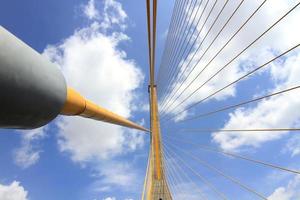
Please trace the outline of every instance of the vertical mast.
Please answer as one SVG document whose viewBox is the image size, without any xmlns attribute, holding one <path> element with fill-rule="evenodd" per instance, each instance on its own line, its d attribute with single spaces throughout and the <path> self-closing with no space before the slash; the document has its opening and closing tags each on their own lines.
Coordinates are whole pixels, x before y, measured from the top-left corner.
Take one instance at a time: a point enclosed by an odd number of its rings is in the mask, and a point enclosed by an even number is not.
<svg viewBox="0 0 300 200">
<path fill-rule="evenodd" d="M 152 9 L 152 32 L 151 29 L 150 4 L 150 0 L 146 0 L 147 12 L 148 37 L 149 53 L 150 76 L 149 93 L 150 109 L 151 131 L 151 139 L 149 159 L 149 166 L 147 169 L 146 182 L 146 194 L 147 200 L 170 200 L 172 199 L 167 183 L 164 172 L 164 169 L 162 153 L 161 136 L 159 118 L 157 98 L 156 88 L 154 74 L 155 76 L 155 57 L 156 35 L 156 24 L 157 4 L 157 0 L 153 0 Z M 144 199 L 144 196 L 141 198 Z"/>
</svg>

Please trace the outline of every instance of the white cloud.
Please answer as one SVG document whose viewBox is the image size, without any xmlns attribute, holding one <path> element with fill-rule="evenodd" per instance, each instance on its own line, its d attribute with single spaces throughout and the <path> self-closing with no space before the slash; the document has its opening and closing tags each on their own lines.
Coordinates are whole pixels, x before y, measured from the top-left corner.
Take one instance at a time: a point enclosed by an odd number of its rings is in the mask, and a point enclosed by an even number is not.
<svg viewBox="0 0 300 200">
<path fill-rule="evenodd" d="M 295 200 L 300 198 L 300 181 L 299 177 L 296 177 L 290 181 L 289 182 L 286 186 L 279 187 L 276 189 L 274 191 L 268 198 L 268 199 L 273 200 Z"/>
<path fill-rule="evenodd" d="M 95 1 L 93 0 L 89 0 L 88 4 L 84 6 L 84 14 L 91 20 L 99 18 L 99 13 L 95 6 Z"/>
<path fill-rule="evenodd" d="M 300 125 L 300 113 L 296 108 L 300 108 L 300 97 L 299 92 L 292 92 L 266 100 L 260 102 L 254 107 L 238 109 L 229 114 L 229 119 L 223 129 L 237 129 L 242 128 L 246 129 L 257 128 L 277 128 L 296 127 Z M 264 142 L 265 142 L 281 138 L 281 137 L 288 132 L 255 132 L 251 133 L 247 132 L 229 132 L 225 133 L 217 133 L 213 134 L 213 140 L 221 145 L 222 149 L 229 149 L 233 150 L 246 145 L 255 147 L 259 146 Z M 292 87 L 300 84 L 300 80 L 296 76 L 300 73 L 300 69 L 298 66 L 300 59 L 300 53 L 297 53 L 288 57 L 284 63 L 280 62 L 276 62 L 270 66 L 269 71 L 275 85 L 274 89 L 270 90 L 270 93 Z M 290 142 L 290 146 L 294 143 Z M 292 153 L 296 154 L 296 150 Z"/>
<path fill-rule="evenodd" d="M 114 197 L 108 197 L 106 198 L 102 199 L 104 200 L 116 200 L 116 198 Z"/>
<path fill-rule="evenodd" d="M 295 135 L 291 137 L 288 141 L 284 150 L 282 151 L 287 152 L 291 153 L 292 158 L 293 157 L 299 155 L 300 155 L 300 137 L 299 135 Z"/>
<path fill-rule="evenodd" d="M 61 44 L 57 46 L 50 46 L 45 50 L 45 54 L 53 57 L 60 65 L 69 85 L 73 87 L 88 98 L 101 105 L 125 117 L 130 117 L 131 113 L 131 106 L 133 103 L 135 95 L 135 89 L 137 89 L 143 79 L 143 75 L 133 60 L 126 59 L 126 52 L 119 50 L 117 45 L 127 39 L 127 36 L 121 33 L 114 33 L 111 35 L 106 35 L 100 32 L 96 22 L 89 27 L 80 30 L 76 32 Z M 64 118 L 60 125 L 61 135 L 60 146 L 62 151 L 70 151 L 74 161 L 83 161 L 90 160 L 96 157 L 101 159 L 105 158 L 109 155 L 114 155 L 122 152 L 127 143 L 125 140 L 126 135 L 124 129 L 118 126 L 77 117 Z M 54 58 L 53 52 L 57 52 Z"/>
<path fill-rule="evenodd" d="M 114 197 L 107 197 L 102 200 L 116 200 L 116 198 Z M 124 199 L 125 200 L 134 200 L 132 199 L 126 199 L 128 198 Z"/>
<path fill-rule="evenodd" d="M 37 144 L 40 140 L 46 136 L 47 126 L 43 126 L 45 127 L 37 128 L 38 129 L 19 131 L 22 135 L 21 143 L 21 147 L 18 148 L 14 150 L 14 160 L 17 165 L 22 168 L 27 168 L 33 165 L 39 161 L 41 151 L 38 144 Z"/>
<path fill-rule="evenodd" d="M 126 20 L 128 16 L 127 15 L 125 11 L 123 10 L 122 5 L 122 4 L 114 0 L 105 0 L 104 3 L 104 10 L 101 24 L 100 25 L 104 30 L 115 27 L 121 28 L 123 30 L 127 27 L 125 23 Z"/>
<path fill-rule="evenodd" d="M 10 185 L 6 185 L 0 184 L 0 199 L 3 200 L 28 200 L 27 196 L 28 194 L 28 192 L 21 186 L 19 182 L 15 181 L 13 181 Z"/>
<path fill-rule="evenodd" d="M 102 162 L 98 162 L 94 163 L 94 171 L 93 176 L 96 180 L 89 187 L 89 191 L 94 194 L 105 193 L 111 192 L 113 188 L 117 190 L 122 190 L 126 192 L 135 192 L 140 189 L 139 187 L 143 180 L 140 173 L 138 169 L 134 167 L 130 161 L 108 160 Z"/>
<path fill-rule="evenodd" d="M 213 2 L 209 3 L 201 19 L 199 24 L 196 24 L 201 15 L 202 11 L 204 8 L 204 4 L 201 5 L 200 11 L 196 14 L 197 7 L 190 19 L 194 19 L 195 14 L 196 16 L 195 21 L 189 21 L 189 24 L 195 25 L 196 30 L 192 38 L 191 43 L 195 40 L 197 35 L 200 34 L 195 43 L 196 48 L 192 48 L 192 51 L 187 55 L 187 59 L 178 61 L 177 62 L 180 69 L 177 76 L 181 76 L 181 80 L 175 81 L 167 93 L 173 90 L 169 98 L 169 102 L 166 107 L 166 113 L 173 114 L 177 113 L 192 104 L 204 98 L 217 89 L 231 82 L 241 75 L 241 71 L 235 64 L 229 71 L 225 71 L 221 76 L 217 76 L 210 82 L 201 88 L 200 92 L 195 93 L 190 98 L 186 99 L 196 88 L 204 83 L 208 77 L 212 76 L 218 69 L 228 61 L 228 57 L 233 55 L 231 51 L 226 51 L 213 61 L 207 69 L 203 71 L 200 78 L 195 79 L 197 75 L 210 60 L 214 55 L 218 49 L 222 47 L 228 38 L 233 31 L 227 31 L 225 36 L 222 36 L 221 40 L 216 42 L 208 52 L 202 57 L 204 49 L 205 50 L 215 35 L 216 34 L 210 34 L 205 41 L 209 41 L 201 43 L 202 39 L 205 35 L 207 30 L 211 25 L 212 21 L 208 21 L 201 32 L 201 28 L 208 13 L 208 12 L 213 6 Z M 215 100 L 221 100 L 235 95 L 235 88 L 229 88 L 219 95 L 215 96 Z M 180 121 L 190 115 L 190 112 L 183 112 L 174 118 L 175 121 Z M 212 20 L 220 10 L 223 3 L 219 3 L 216 7 L 211 17 Z M 227 11 L 226 17 L 222 16 L 223 22 L 231 11 Z M 200 51 L 196 51 L 200 43 L 202 47 Z M 186 11 L 186 15 L 190 15 L 190 11 Z M 219 24 L 217 31 L 222 27 Z M 201 57 L 201 60 L 198 64 L 196 63 Z M 179 57 L 180 53 L 176 55 Z M 196 68 L 193 67 L 197 64 Z M 188 34 L 188 40 L 190 37 Z M 189 45 L 187 49 L 190 49 Z M 231 30 L 236 30 L 236 28 Z"/>
<path fill-rule="evenodd" d="M 209 95 L 240 77 L 254 67 L 263 63 L 274 56 L 272 53 L 274 50 L 280 52 L 287 49 L 299 41 L 300 30 L 297 26 L 299 16 L 299 12 L 295 11 L 273 29 L 239 57 L 220 73 L 211 80 L 176 109 L 174 107 L 184 100 L 201 85 L 233 58 L 272 24 L 298 2 L 296 1 L 268 1 L 236 36 L 209 65 L 195 81 L 187 88 L 186 88 L 209 62 L 213 57 L 245 21 L 254 11 L 262 1 L 258 1 L 244 2 L 232 19 L 203 57 L 204 52 L 212 41 L 225 22 L 239 3 L 239 1 L 233 1 L 228 3 L 216 24 L 213 27 L 211 31 L 202 44 L 202 48 L 196 53 L 193 59 L 192 56 L 196 51 L 195 47 L 190 54 L 189 53 L 187 61 L 180 60 L 179 66 L 181 66 L 179 74 L 181 74 L 191 58 L 191 63 L 185 72 L 183 77 L 186 77 L 198 60 L 202 57 L 201 61 L 197 65 L 197 66 L 180 88 L 177 93 L 170 102 L 174 100 L 174 103 L 169 103 L 169 108 L 166 113 L 172 114 L 176 113 L 201 100 Z M 195 46 L 198 47 L 201 43 L 204 37 L 224 3 L 224 2 L 218 3 L 213 11 L 211 16 L 200 33 L 200 30 L 209 11 L 213 7 L 213 2 L 209 3 L 205 12 L 196 29 L 195 35 L 200 34 L 200 36 L 196 42 Z M 219 101 L 236 96 L 236 86 L 232 86 L 209 99 Z M 174 118 L 175 122 L 183 119 L 192 114 L 192 109 Z M 171 90 L 178 87 L 183 82 L 177 81 L 171 86 Z M 196 21 L 188 23 L 195 25 L 200 16 L 200 11 L 196 17 Z M 176 101 L 175 99 L 185 88 L 186 90 Z M 202 5 L 201 11 L 205 5 Z M 185 14 L 189 14 L 188 10 Z M 197 13 L 193 13 L 193 16 Z"/>
<path fill-rule="evenodd" d="M 128 191 L 134 184 L 138 182 L 136 179 L 136 174 L 134 171 L 134 169 L 129 169 L 131 168 L 130 164 L 113 162 L 114 163 L 105 164 L 104 163 L 105 167 L 103 167 L 100 173 L 105 175 L 105 178 L 101 181 L 105 184 L 109 184 L 120 185 L 124 187 L 128 187 L 127 188 Z"/>
<path fill-rule="evenodd" d="M 114 197 L 107 197 L 102 200 L 118 200 Z M 123 199 L 126 200 L 134 200 L 130 198 L 125 198 L 127 199 Z"/>
<path fill-rule="evenodd" d="M 100 26 L 103 31 L 114 28 L 120 28 L 123 30 L 128 26 L 124 23 L 128 17 L 126 12 L 124 11 L 121 3 L 115 0 L 105 0 L 101 3 L 103 3 L 103 12 L 100 14 L 96 7 L 96 3 L 95 0 L 90 0 L 87 4 L 83 6 L 83 10 L 84 14 L 88 19 L 93 20 L 97 20 L 101 21 Z"/>
<path fill-rule="evenodd" d="M 127 118 L 131 117 L 135 99 L 138 95 L 135 89 L 139 88 L 144 78 L 142 73 L 134 60 L 128 58 L 125 52 L 119 48 L 120 43 L 127 42 L 130 38 L 123 32 L 119 32 L 114 30 L 123 30 L 125 20 L 127 16 L 120 3 L 113 0 L 105 0 L 103 11 L 98 20 L 92 20 L 90 25 L 81 29 L 76 30 L 73 35 L 63 40 L 60 44 L 54 45 L 50 45 L 44 50 L 44 55 L 60 66 L 62 71 L 66 78 L 68 85 L 74 88 L 86 97 L 104 107 Z M 130 163 L 125 164 L 114 158 L 118 155 L 122 155 L 133 151 L 142 146 L 144 142 L 142 133 L 106 123 L 85 119 L 78 117 L 63 117 L 58 124 L 59 132 L 59 147 L 62 152 L 68 153 L 73 161 L 79 163 L 83 166 L 89 164 L 96 173 L 96 177 L 100 179 L 97 189 L 101 188 L 110 189 L 112 185 L 127 187 L 129 182 L 134 182 L 133 177 L 136 177 L 136 172 L 131 170 Z M 90 1 L 87 6 L 95 5 L 93 1 Z M 115 26 L 120 26 L 121 29 L 114 29 Z M 108 34 L 108 29 L 113 29 Z"/>
<path fill-rule="evenodd" d="M 183 168 L 179 165 L 178 164 L 178 158 L 171 154 L 169 150 L 165 149 L 164 151 L 166 176 L 167 177 L 168 185 L 170 191 L 172 196 L 177 199 L 179 200 L 183 200 L 190 199 L 188 200 L 204 199 L 208 199 L 211 197 L 210 193 L 210 188 L 203 185 L 201 181 L 196 181 L 189 178 L 190 174 L 185 174 L 185 178 L 179 176 L 177 175 L 184 171 L 185 169 L 184 165 Z M 212 196 L 213 199 L 215 197 L 213 196 Z"/>
<path fill-rule="evenodd" d="M 299 8 L 295 10 L 252 46 L 200 89 L 186 100 L 187 97 L 219 70 L 253 41 L 289 10 L 299 2 L 294 0 L 292 1 L 267 1 L 248 23 L 208 66 L 197 79 L 194 80 L 197 76 L 229 39 L 263 1 L 245 1 L 232 19 L 203 57 L 204 52 L 212 41 L 225 22 L 239 3 L 239 1 L 232 1 L 228 3 L 220 17 L 208 36 L 202 44 L 202 48 L 192 57 L 196 50 L 194 48 L 186 61 L 181 60 L 179 66 L 186 66 L 191 59 L 191 63 L 185 72 L 183 77 L 187 77 L 192 68 L 202 56 L 201 60 L 197 65 L 193 72 L 188 77 L 171 101 L 167 113 L 172 114 L 177 113 L 184 109 L 201 100 L 232 82 L 256 67 L 257 67 L 300 42 L 299 37 L 300 31 L 298 24 L 298 20 L 300 16 Z M 284 95 L 260 102 L 255 107 L 238 109 L 229 114 L 229 118 L 223 128 L 226 129 L 233 129 L 287 127 L 295 126 L 299 124 L 300 113 L 295 108 L 300 107 L 299 96 L 295 93 L 292 95 Z M 267 66 L 256 74 L 269 73 L 272 85 L 262 86 L 265 90 L 264 93 L 279 91 L 299 84 L 299 77 L 300 69 L 297 65 L 299 62 L 299 54 L 294 52 L 284 58 Z M 245 145 L 256 147 L 264 142 L 281 138 L 286 132 L 274 133 L 251 133 L 241 132 L 227 133 L 213 133 L 213 141 L 219 144 L 222 148 L 233 150 Z M 200 31 L 205 19 L 213 5 L 213 2 L 209 3 L 207 8 L 200 22 L 196 27 L 196 34 L 200 32 L 200 36 L 196 42 L 196 48 L 200 45 L 218 13 L 225 2 L 223 1 L 217 4 L 201 33 Z M 236 89 L 238 84 L 228 88 L 209 99 L 210 100 L 221 101 L 238 95 Z M 196 109 L 190 109 L 173 118 L 174 121 L 179 121 L 196 112 Z M 181 81 L 175 81 L 171 88 L 179 88 Z M 196 25 L 195 22 L 190 22 L 190 24 Z M 181 72 L 183 72 L 184 68 L 180 67 Z M 196 18 L 199 18 L 201 11 Z M 179 106 L 182 101 L 186 101 Z M 250 79 L 244 79 L 245 82 Z M 185 13 L 189 14 L 190 10 Z M 186 91 L 182 93 L 185 88 Z"/>
<path fill-rule="evenodd" d="M 198 200 L 200 196 L 201 199 L 205 199 L 206 195 L 206 193 L 204 193 L 204 189 L 200 194 L 199 189 L 200 188 L 202 189 L 201 187 L 197 187 L 196 185 L 191 182 L 180 182 L 171 187 L 172 193 L 173 198 L 176 197 L 176 199 L 181 200 L 187 200 L 185 199 L 194 200 Z"/>
</svg>

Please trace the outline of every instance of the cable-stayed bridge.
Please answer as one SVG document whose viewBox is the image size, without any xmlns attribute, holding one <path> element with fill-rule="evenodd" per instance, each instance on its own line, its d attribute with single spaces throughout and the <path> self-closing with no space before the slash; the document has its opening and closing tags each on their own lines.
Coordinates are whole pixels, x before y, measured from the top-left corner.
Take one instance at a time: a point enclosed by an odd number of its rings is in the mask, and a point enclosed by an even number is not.
<svg viewBox="0 0 300 200">
<path fill-rule="evenodd" d="M 214 90 L 206 88 L 213 82 L 223 76 L 231 74 L 221 74 L 236 65 L 241 57 L 258 44 L 264 45 L 264 41 L 273 30 L 288 22 L 288 17 L 299 10 L 300 1 L 294 1 L 288 9 L 260 31 L 245 44 L 238 45 L 239 49 L 233 49 L 234 44 L 241 33 L 246 31 L 251 32 L 249 26 L 265 7 L 270 6 L 267 0 L 251 2 L 256 6 L 252 6 L 247 14 L 241 13 L 251 3 L 246 0 L 234 1 L 226 0 L 222 1 L 214 0 L 176 0 L 173 10 L 158 73 L 155 73 L 156 32 L 157 16 L 157 1 L 146 0 L 147 12 L 150 78 L 151 126 L 151 146 L 142 199 L 188 199 L 192 197 L 196 199 L 229 199 L 228 194 L 221 188 L 217 186 L 198 169 L 190 165 L 191 162 L 202 167 L 220 177 L 225 179 L 251 196 L 251 199 L 268 199 L 268 196 L 255 187 L 223 171 L 222 166 L 215 166 L 203 159 L 197 154 L 197 150 L 218 154 L 223 156 L 246 161 L 251 164 L 286 172 L 290 174 L 299 175 L 299 170 L 293 169 L 246 156 L 238 153 L 220 149 L 193 141 L 183 139 L 185 134 L 192 133 L 204 134 L 221 132 L 226 133 L 238 132 L 246 134 L 263 133 L 275 134 L 279 132 L 299 132 L 299 127 L 240 127 L 236 129 L 190 128 L 189 122 L 193 122 L 237 108 L 280 96 L 298 92 L 300 85 L 292 85 L 279 90 L 234 103 L 213 108 L 205 112 L 196 110 L 191 116 L 184 116 L 190 111 L 209 101 L 244 80 L 259 73 L 271 65 L 298 50 L 300 44 L 298 40 L 266 60 L 254 60 L 250 69 L 239 76 L 222 84 Z M 234 22 L 238 17 L 243 18 L 237 26 Z M 174 122 L 184 128 L 173 128 Z M 183 189 L 184 183 L 190 183 L 189 188 Z M 179 139 L 176 133 L 182 134 Z"/>
</svg>

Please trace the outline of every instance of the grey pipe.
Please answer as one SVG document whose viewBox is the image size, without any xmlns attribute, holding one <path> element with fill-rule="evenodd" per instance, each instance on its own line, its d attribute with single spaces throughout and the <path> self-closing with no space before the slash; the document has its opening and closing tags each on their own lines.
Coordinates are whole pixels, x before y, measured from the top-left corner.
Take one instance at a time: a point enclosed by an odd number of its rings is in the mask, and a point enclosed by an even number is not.
<svg viewBox="0 0 300 200">
<path fill-rule="evenodd" d="M 45 125 L 55 118 L 60 112 L 66 99 L 66 93 L 67 89 L 65 80 L 61 72 L 56 65 L 50 62 L 34 50 L 6 30 L 0 25 L 0 127 L 5 128 L 24 128 L 22 129 L 36 128 Z"/>
</svg>

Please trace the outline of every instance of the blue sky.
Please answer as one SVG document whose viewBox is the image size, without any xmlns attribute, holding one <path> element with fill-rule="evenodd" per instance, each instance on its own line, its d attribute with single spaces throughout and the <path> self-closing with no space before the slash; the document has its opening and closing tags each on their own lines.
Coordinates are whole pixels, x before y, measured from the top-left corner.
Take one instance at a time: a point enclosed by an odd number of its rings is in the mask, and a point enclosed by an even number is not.
<svg viewBox="0 0 300 200">
<path fill-rule="evenodd" d="M 182 149 L 190 150 L 200 158 L 251 187 L 273 200 L 290 200 L 299 198 L 300 179 L 293 175 L 283 172 L 200 149 L 183 141 L 188 141 L 238 153 L 294 169 L 299 169 L 300 157 L 299 136 L 295 133 L 201 133 L 181 132 L 177 130 L 188 128 L 274 128 L 299 127 L 300 116 L 299 107 L 299 92 L 266 100 L 205 118 L 184 123 L 180 120 L 221 107 L 290 87 L 299 84 L 299 50 L 295 50 L 280 60 L 269 65 L 265 69 L 221 94 L 217 97 L 184 113 L 180 116 L 162 125 L 162 133 L 167 149 L 165 153 L 168 173 L 172 191 L 181 199 L 199 199 L 198 191 L 199 187 L 210 200 L 218 197 L 187 168 L 181 165 L 191 179 L 187 180 L 177 167 L 180 161 L 173 156 L 174 152 L 231 199 L 255 199 L 256 197 L 174 149 L 173 144 Z M 0 24 L 19 38 L 60 67 L 66 78 L 68 84 L 92 100 L 149 128 L 148 97 L 147 89 L 148 81 L 148 56 L 145 2 L 136 0 L 126 1 L 107 0 L 103 1 L 91 0 L 40 1 L 36 0 L 23 1 L 9 0 L 2 0 L 0 10 Z M 140 199 L 147 161 L 149 145 L 149 137 L 142 133 L 115 126 L 75 117 L 59 117 L 45 127 L 30 131 L 0 130 L 0 199 L 7 200 L 63 199 L 118 200 Z M 166 111 L 167 116 L 173 116 L 177 112 L 200 100 L 208 94 L 236 79 L 243 74 L 298 43 L 300 31 L 297 25 L 300 10 L 296 9 L 291 15 L 219 76 L 178 109 Z M 220 56 L 200 79 L 196 81 L 189 92 L 204 81 L 223 64 L 296 3 L 297 1 L 284 2 L 268 2 L 257 15 Z M 174 1 L 159 1 L 157 43 L 157 68 L 161 61 Z M 246 1 L 240 10 L 216 43 L 213 50 L 221 47 L 223 43 L 262 1 Z M 220 20 L 211 32 L 216 33 L 238 2 L 230 1 Z M 204 64 L 215 51 L 211 51 L 199 65 Z M 220 1 L 212 15 L 216 15 L 222 5 Z M 176 88 L 181 82 L 176 80 L 169 88 Z M 176 137 L 180 141 L 173 141 L 167 137 Z M 179 100 L 183 99 L 189 94 L 184 94 Z M 213 22 L 209 20 L 206 29 Z M 202 54 L 196 54 L 195 61 Z M 190 78 L 197 74 L 197 68 Z M 176 188 L 181 188 L 178 195 Z M 187 21 L 193 26 L 195 22 Z M 188 197 L 184 191 L 190 192 Z"/>
<path fill-rule="evenodd" d="M 91 150 L 84 149 L 81 151 L 86 151 L 83 155 L 70 149 L 64 150 L 59 143 L 61 138 L 58 125 L 62 119 L 58 118 L 44 129 L 33 131 L 25 131 L 27 136 L 24 136 L 23 131 L 1 130 L 1 147 L 0 183 L 4 191 L 18 191 L 22 194 L 22 187 L 26 191 L 28 199 L 103 199 L 114 196 L 118 199 L 139 199 L 142 189 L 143 178 L 146 166 L 149 144 L 148 136 L 114 126 L 104 125 L 107 129 L 99 137 Z M 146 108 L 148 104 L 147 89 L 148 66 L 145 13 L 145 3 L 141 1 L 130 1 L 120 4 L 113 1 L 89 1 L 58 1 L 52 1 L 42 2 L 33 0 L 29 2 L 3 1 L 0 13 L 1 25 L 39 52 L 43 54 L 50 44 L 57 49 L 68 39 L 75 35 L 75 32 L 84 29 L 89 29 L 92 23 L 102 23 L 104 19 L 104 8 L 106 3 L 109 8 L 108 12 L 118 15 L 118 8 L 127 15 L 122 22 L 126 28 L 122 28 L 118 22 L 98 31 L 104 34 L 100 37 L 107 42 L 108 48 L 121 50 L 127 54 L 126 58 L 116 55 L 117 65 L 124 60 L 131 60 L 123 64 L 133 71 L 124 76 L 142 76 L 135 78 L 137 83 L 125 79 L 130 85 L 114 92 L 118 95 L 109 97 L 118 100 L 110 104 L 111 99 L 98 99 L 94 96 L 109 96 L 108 91 L 89 91 L 90 85 L 97 84 L 102 85 L 103 82 L 94 83 L 87 79 L 72 84 L 77 85 L 87 80 L 89 85 L 84 88 L 76 87 L 86 95 L 101 105 L 106 104 L 117 112 L 139 122 L 144 121 L 148 128 L 148 112 Z M 97 131 L 103 131 L 102 123 L 91 125 L 88 119 L 86 127 L 101 125 L 98 127 L 94 127 L 90 130 L 84 130 L 86 135 L 90 131 L 97 135 Z M 122 39 L 122 36 L 106 41 L 114 32 L 125 34 L 128 39 Z M 164 21 L 160 24 L 162 33 L 167 31 L 168 17 L 163 17 Z M 162 5 L 167 12 L 171 13 L 172 2 Z M 97 17 L 88 12 L 88 5 L 97 11 Z M 112 44 L 114 39 L 120 39 L 115 48 Z M 97 148 L 98 143 L 113 143 Z M 107 80 L 108 87 L 113 84 L 117 87 L 119 83 L 113 83 Z M 157 40 L 163 41 L 165 37 L 161 36 Z M 124 97 L 136 95 L 135 99 Z M 95 41 L 99 43 L 99 37 L 95 36 Z M 113 138 L 105 141 L 101 137 Z M 124 140 L 132 138 L 133 142 L 128 142 Z M 139 136 L 131 138 L 132 133 Z M 109 171 L 111 167 L 118 171 Z M 107 90 L 115 90 L 110 86 Z M 109 176 L 112 172 L 116 177 Z M 119 74 L 118 68 L 114 73 Z M 132 109 L 135 103 L 137 108 Z M 104 152 L 101 156 L 95 155 Z M 69 73 L 66 68 L 64 73 Z M 72 75 L 66 78 L 72 79 Z M 94 140 L 88 136 L 88 140 Z M 127 180 L 133 184 L 127 184 Z M 97 52 L 96 48 L 91 50 Z M 19 199 L 23 199 L 20 194 Z"/>
</svg>

